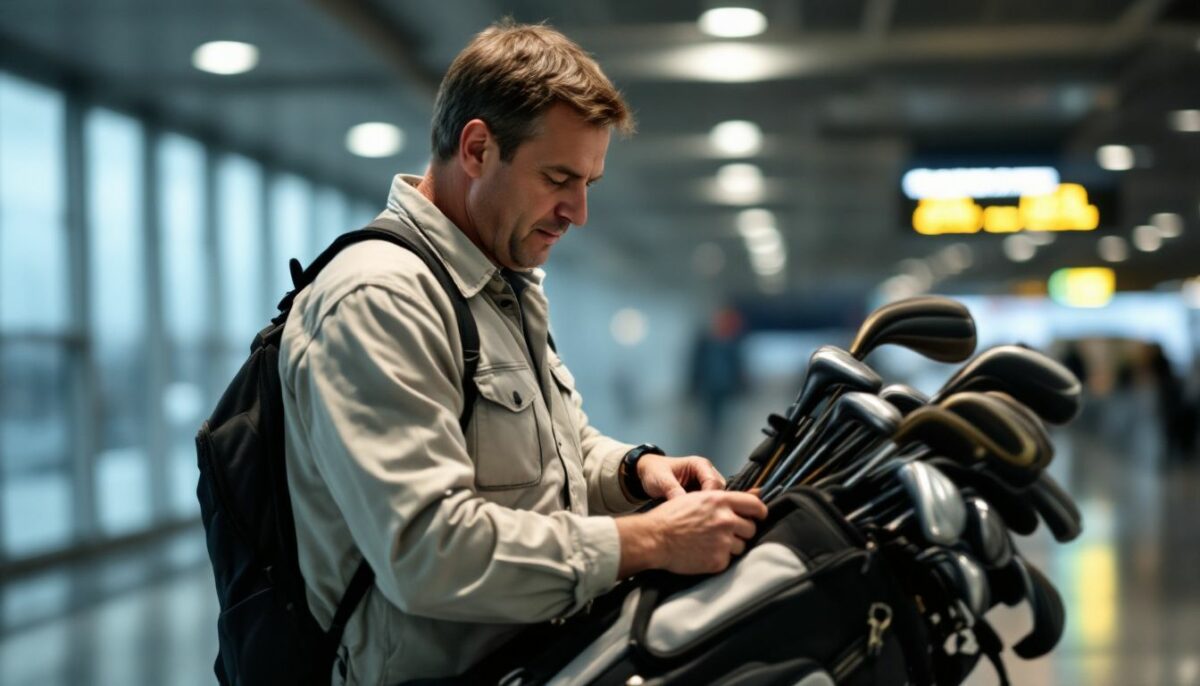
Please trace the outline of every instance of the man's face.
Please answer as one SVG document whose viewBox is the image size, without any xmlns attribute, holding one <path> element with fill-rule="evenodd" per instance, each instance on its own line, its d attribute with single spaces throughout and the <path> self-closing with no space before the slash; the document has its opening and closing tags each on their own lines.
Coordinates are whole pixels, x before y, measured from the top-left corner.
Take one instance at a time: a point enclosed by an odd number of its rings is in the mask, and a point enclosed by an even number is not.
<svg viewBox="0 0 1200 686">
<path fill-rule="evenodd" d="M 546 111 L 534 136 L 519 145 L 509 163 L 501 161 L 494 139 L 489 141 L 481 172 L 468 192 L 467 209 L 481 247 L 493 262 L 513 270 L 527 270 L 545 263 L 552 247 L 572 224 L 582 227 L 587 221 L 587 188 L 603 174 L 604 161 L 610 137 L 609 130 L 589 124 L 571 107 L 558 103 Z"/>
</svg>

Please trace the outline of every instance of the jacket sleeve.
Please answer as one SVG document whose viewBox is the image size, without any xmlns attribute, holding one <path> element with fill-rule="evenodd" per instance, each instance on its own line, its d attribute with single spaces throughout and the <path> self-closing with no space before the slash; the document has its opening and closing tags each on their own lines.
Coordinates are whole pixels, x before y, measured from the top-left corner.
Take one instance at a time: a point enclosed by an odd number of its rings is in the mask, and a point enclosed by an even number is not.
<svg viewBox="0 0 1200 686">
<path fill-rule="evenodd" d="M 545 514 L 509 509 L 484 499 L 474 491 L 474 468 L 457 418 L 462 405 L 460 351 L 450 302 L 429 274 L 422 293 L 378 284 L 363 286 L 341 297 L 322 319 L 283 381 L 294 395 L 301 427 L 289 427 L 307 432 L 317 468 L 347 524 L 354 543 L 374 568 L 378 589 L 404 612 L 433 618 L 477 622 L 534 622 L 571 613 L 616 582 L 620 548 L 615 522 L 609 517 L 585 517 L 566 512 Z"/>
</svg>

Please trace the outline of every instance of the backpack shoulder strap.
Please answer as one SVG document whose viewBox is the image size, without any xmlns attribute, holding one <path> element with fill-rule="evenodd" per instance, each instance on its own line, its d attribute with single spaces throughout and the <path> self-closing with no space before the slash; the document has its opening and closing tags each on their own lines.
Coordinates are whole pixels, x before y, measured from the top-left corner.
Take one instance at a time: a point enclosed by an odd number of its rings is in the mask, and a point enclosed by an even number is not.
<svg viewBox="0 0 1200 686">
<path fill-rule="evenodd" d="M 478 392 L 474 377 L 478 366 L 480 344 L 477 326 L 466 299 L 450 276 L 444 265 L 416 233 L 416 229 L 408 224 L 385 217 L 376 219 L 364 228 L 342 234 L 305 269 L 300 269 L 299 262 L 294 259 L 289 264 L 294 288 L 285 295 L 278 305 L 280 313 L 272 322 L 281 330 L 297 294 L 311 283 L 336 255 L 349 246 L 367 240 L 384 240 L 413 252 L 426 264 L 450 299 L 454 308 L 464 359 L 462 386 L 464 400 L 459 422 L 464 433 L 469 425 Z"/>
<path fill-rule="evenodd" d="M 297 294 L 311 283 L 336 255 L 349 246 L 367 240 L 384 240 L 413 252 L 427 265 L 453 304 L 464 356 L 464 368 L 462 381 L 463 409 L 458 422 L 464 433 L 468 427 L 479 392 L 474 377 L 478 366 L 480 345 L 477 326 L 466 299 L 459 290 L 443 264 L 430 250 L 412 226 L 387 218 L 378 218 L 364 228 L 342 234 L 304 270 L 294 258 L 288 263 L 294 287 L 283 297 L 278 306 L 280 312 L 255 340 L 257 346 L 268 337 L 280 335 Z M 336 651 L 348 620 L 374 582 L 374 574 L 367 560 L 363 559 L 357 568 L 337 608 L 326 636 L 327 646 Z"/>
</svg>

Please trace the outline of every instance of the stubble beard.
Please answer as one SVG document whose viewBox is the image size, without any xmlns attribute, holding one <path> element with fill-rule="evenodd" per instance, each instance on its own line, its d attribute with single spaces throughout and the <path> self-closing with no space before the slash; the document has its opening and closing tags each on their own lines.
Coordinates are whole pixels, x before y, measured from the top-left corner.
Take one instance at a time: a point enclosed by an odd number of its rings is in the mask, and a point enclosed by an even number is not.
<svg viewBox="0 0 1200 686">
<path fill-rule="evenodd" d="M 545 263 L 549 255 L 549 250 L 539 254 L 533 248 L 526 244 L 526 240 L 534 237 L 536 228 L 523 236 L 514 231 L 511 235 L 509 241 L 509 254 L 513 262 L 519 269 L 528 270 L 538 267 Z"/>
</svg>

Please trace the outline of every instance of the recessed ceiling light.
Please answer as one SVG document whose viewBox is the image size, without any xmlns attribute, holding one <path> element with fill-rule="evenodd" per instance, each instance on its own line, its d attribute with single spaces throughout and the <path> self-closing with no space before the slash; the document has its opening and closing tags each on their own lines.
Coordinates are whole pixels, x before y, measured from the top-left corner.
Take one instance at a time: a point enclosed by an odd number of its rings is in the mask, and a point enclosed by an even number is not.
<svg viewBox="0 0 1200 686">
<path fill-rule="evenodd" d="M 1120 262 L 1125 261 L 1128 257 L 1128 243 L 1123 237 L 1117 236 L 1106 236 L 1099 239 L 1097 243 L 1097 250 L 1100 257 L 1107 262 Z"/>
<path fill-rule="evenodd" d="M 1005 254 L 1011 261 L 1018 262 L 1026 262 L 1032 259 L 1036 253 L 1036 245 L 1027 236 L 1020 234 L 1005 237 L 1003 244 L 1003 249 Z"/>
<path fill-rule="evenodd" d="M 367 122 L 352 127 L 346 135 L 346 147 L 354 154 L 365 157 L 376 158 L 392 156 L 400 152 L 404 143 L 404 135 L 402 130 L 392 124 L 381 122 Z"/>
<path fill-rule="evenodd" d="M 957 274 L 962 272 L 969 268 L 973 263 L 974 257 L 972 249 L 966 243 L 957 243 L 946 247 L 938 252 L 939 258 L 952 274 Z"/>
<path fill-rule="evenodd" d="M 195 49 L 192 55 L 192 63 L 195 68 L 211 73 L 223 75 L 232 75 L 248 72 L 257 66 L 259 56 L 257 46 L 248 43 L 233 41 L 212 41 L 201 45 Z"/>
<path fill-rule="evenodd" d="M 1145 252 L 1154 252 L 1161 248 L 1162 244 L 1162 236 L 1158 228 L 1152 225 L 1143 225 L 1135 228 L 1133 232 L 1133 244 L 1139 250 Z"/>
<path fill-rule="evenodd" d="M 926 288 L 915 278 L 909 274 L 898 274 L 886 280 L 880 285 L 879 290 L 885 302 L 890 302 L 914 296 L 926 292 Z"/>
<path fill-rule="evenodd" d="M 1181 132 L 1200 132 L 1200 110 L 1194 109 L 1187 109 L 1183 110 L 1177 110 L 1170 113 L 1169 118 L 1170 125 L 1173 130 Z"/>
<path fill-rule="evenodd" d="M 1151 216 L 1150 221 L 1159 231 L 1164 238 L 1175 238 L 1181 235 L 1183 231 L 1183 217 L 1177 213 L 1165 212 L 1161 212 Z"/>
<path fill-rule="evenodd" d="M 705 11 L 698 20 L 700 30 L 709 35 L 724 38 L 741 38 L 753 36 L 760 34 L 767 29 L 767 19 L 759 10 L 743 7 L 720 7 Z"/>
<path fill-rule="evenodd" d="M 1112 171 L 1122 171 L 1132 169 L 1135 161 L 1134 152 L 1130 147 L 1122 145 L 1105 145 L 1098 149 L 1096 155 L 1097 163 L 1104 169 Z"/>
<path fill-rule="evenodd" d="M 720 123 L 711 130 L 709 138 L 712 146 L 721 154 L 733 156 L 752 156 L 760 151 L 762 143 L 762 132 L 759 126 L 753 122 L 741 120 L 733 120 Z"/>
<path fill-rule="evenodd" d="M 634 346 L 641 342 L 646 336 L 648 328 L 647 318 L 641 311 L 635 308 L 623 308 L 614 314 L 610 322 L 610 332 L 613 337 L 620 345 L 630 347 Z"/>
<path fill-rule="evenodd" d="M 763 185 L 763 176 L 760 168 L 752 164 L 740 163 L 723 165 L 717 172 L 717 182 L 721 189 L 729 195 L 737 197 L 755 197 L 761 194 Z"/>
<path fill-rule="evenodd" d="M 1040 247 L 1050 245 L 1054 243 L 1056 239 L 1056 235 L 1054 233 L 1046 231 L 1029 231 L 1024 233 L 1036 246 Z"/>
</svg>

